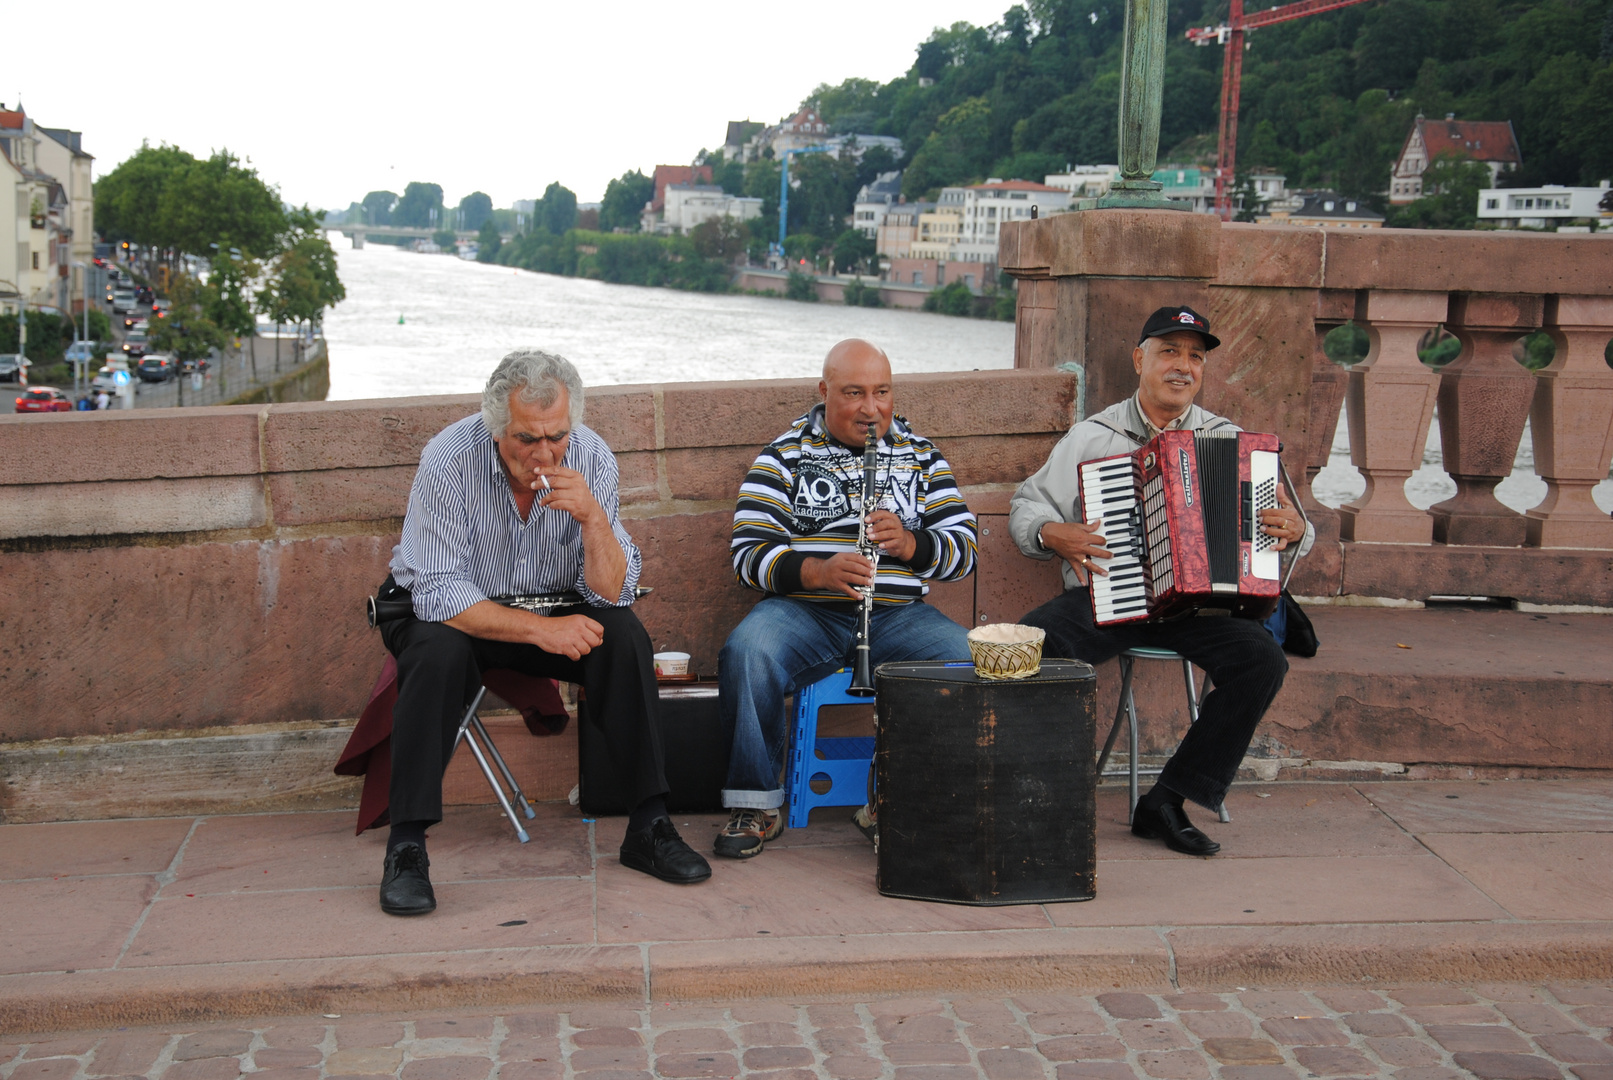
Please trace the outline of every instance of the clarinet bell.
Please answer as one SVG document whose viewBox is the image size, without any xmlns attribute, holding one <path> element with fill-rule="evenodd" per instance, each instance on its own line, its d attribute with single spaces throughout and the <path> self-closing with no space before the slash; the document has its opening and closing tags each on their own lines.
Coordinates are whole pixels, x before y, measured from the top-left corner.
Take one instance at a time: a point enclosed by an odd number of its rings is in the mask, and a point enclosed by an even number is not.
<svg viewBox="0 0 1613 1080">
<path fill-rule="evenodd" d="M 864 647 L 859 647 L 854 662 L 852 679 L 846 690 L 849 695 L 861 697 L 871 697 L 876 695 L 868 655 L 868 650 Z"/>
</svg>

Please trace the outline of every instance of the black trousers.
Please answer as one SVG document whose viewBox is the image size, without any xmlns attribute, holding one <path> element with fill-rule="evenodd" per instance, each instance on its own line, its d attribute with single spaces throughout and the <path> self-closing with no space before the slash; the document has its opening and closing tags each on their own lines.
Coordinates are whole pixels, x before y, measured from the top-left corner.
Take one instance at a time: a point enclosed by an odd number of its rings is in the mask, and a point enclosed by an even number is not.
<svg viewBox="0 0 1613 1080">
<path fill-rule="evenodd" d="M 453 751 L 459 723 L 481 684 L 481 671 L 501 668 L 577 683 L 585 689 L 590 720 L 600 730 L 618 776 L 634 803 L 668 792 L 659 727 L 659 703 L 650 638 L 631 609 L 582 607 L 557 610 L 556 614 L 584 613 L 603 627 L 603 643 L 576 661 L 529 645 L 476 639 L 443 623 L 423 622 L 411 617 L 382 625 L 383 640 L 398 662 L 398 699 L 393 713 L 392 764 L 389 810 L 391 822 L 420 821 L 434 823 L 442 820 L 442 778 Z"/>
<path fill-rule="evenodd" d="M 1161 773 L 1160 782 L 1192 802 L 1212 810 L 1220 806 L 1253 737 L 1255 729 L 1283 684 L 1288 665 L 1281 648 L 1259 621 L 1229 617 L 1188 617 L 1166 622 L 1145 621 L 1100 628 L 1095 625 L 1089 589 L 1071 589 L 1026 615 L 1020 622 L 1046 630 L 1045 656 L 1101 663 L 1132 647 L 1150 647 L 1172 649 L 1208 672 L 1214 686 L 1203 702 L 1198 721 L 1193 723 Z"/>
</svg>

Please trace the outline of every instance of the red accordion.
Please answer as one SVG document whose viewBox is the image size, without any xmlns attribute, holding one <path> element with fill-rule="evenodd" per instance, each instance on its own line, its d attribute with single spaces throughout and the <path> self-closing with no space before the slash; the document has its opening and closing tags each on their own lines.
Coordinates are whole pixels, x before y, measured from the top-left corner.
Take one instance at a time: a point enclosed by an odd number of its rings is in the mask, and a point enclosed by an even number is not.
<svg viewBox="0 0 1613 1080">
<path fill-rule="evenodd" d="M 1090 575 L 1096 624 L 1103 625 L 1169 617 L 1202 608 L 1222 608 L 1239 617 L 1266 618 L 1274 609 L 1281 592 L 1277 541 L 1261 528 L 1260 511 L 1277 507 L 1281 444 L 1275 435 L 1235 431 L 1217 432 L 1166 431 L 1132 453 L 1088 461 L 1080 465 L 1079 519 L 1101 528 L 1113 557 L 1092 562 L 1110 573 Z"/>
</svg>

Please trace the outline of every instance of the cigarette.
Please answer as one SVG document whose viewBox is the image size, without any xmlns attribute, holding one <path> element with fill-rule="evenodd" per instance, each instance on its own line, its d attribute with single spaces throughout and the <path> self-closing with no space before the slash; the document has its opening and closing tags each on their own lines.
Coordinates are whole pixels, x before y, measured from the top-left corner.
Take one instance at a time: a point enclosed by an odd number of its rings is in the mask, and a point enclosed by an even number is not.
<svg viewBox="0 0 1613 1080">
<path fill-rule="evenodd" d="M 540 479 L 545 489 L 549 489 L 551 486 L 545 474 L 540 473 Z"/>
</svg>

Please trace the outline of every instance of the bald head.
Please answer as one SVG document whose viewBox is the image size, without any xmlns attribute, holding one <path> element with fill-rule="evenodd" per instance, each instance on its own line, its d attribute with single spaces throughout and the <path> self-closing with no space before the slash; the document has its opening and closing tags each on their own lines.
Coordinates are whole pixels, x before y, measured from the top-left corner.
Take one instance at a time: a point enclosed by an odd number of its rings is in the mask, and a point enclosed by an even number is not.
<svg viewBox="0 0 1613 1080">
<path fill-rule="evenodd" d="M 847 446 L 860 446 L 871 424 L 882 437 L 889 428 L 893 409 L 892 375 L 888 358 L 883 350 L 862 339 L 847 339 L 834 346 L 825 359 L 819 390 L 825 405 L 825 421 L 831 435 Z"/>
<path fill-rule="evenodd" d="M 823 381 L 832 383 L 847 372 L 869 363 L 880 365 L 883 372 L 883 381 L 889 383 L 891 374 L 888 357 L 883 351 L 865 339 L 844 339 L 831 348 L 825 358 L 822 374 Z"/>
</svg>

